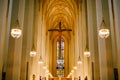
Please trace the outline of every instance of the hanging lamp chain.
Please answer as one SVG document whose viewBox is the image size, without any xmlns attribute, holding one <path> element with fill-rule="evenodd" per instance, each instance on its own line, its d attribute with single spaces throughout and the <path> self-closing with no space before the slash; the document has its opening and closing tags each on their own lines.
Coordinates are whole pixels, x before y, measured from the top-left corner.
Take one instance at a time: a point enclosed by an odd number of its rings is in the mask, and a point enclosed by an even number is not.
<svg viewBox="0 0 120 80">
<path fill-rule="evenodd" d="M 103 18 L 100 26 L 100 29 L 102 29 L 106 28 L 106 25 L 104 20 Z"/>
<path fill-rule="evenodd" d="M 80 11 L 79 12 L 81 11 L 81 27 L 82 25 L 82 0 L 80 0 L 80 2 L 79 7 L 78 7 Z M 79 50 L 79 54 L 78 61 L 81 61 L 80 54 L 80 48 Z M 78 40 L 79 42 L 77 43 L 80 43 L 79 38 Z M 79 21 L 79 17 L 80 18 L 79 16 L 78 21 Z M 79 22 L 78 24 L 79 27 Z M 79 15 L 79 13 L 77 14 Z M 78 34 L 79 36 L 79 33 Z"/>
<path fill-rule="evenodd" d="M 20 29 L 20 26 L 18 18 L 17 19 L 15 23 L 14 28 L 16 28 Z"/>
</svg>

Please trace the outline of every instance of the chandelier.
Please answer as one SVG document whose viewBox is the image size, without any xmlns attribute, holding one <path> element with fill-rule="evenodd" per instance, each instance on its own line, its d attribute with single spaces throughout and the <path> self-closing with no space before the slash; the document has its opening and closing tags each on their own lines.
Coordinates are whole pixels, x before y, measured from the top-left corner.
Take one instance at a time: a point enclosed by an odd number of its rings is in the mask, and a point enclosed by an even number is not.
<svg viewBox="0 0 120 80">
<path fill-rule="evenodd" d="M 21 30 L 20 25 L 18 19 L 17 19 L 15 24 L 11 30 L 11 36 L 14 38 L 19 38 L 22 34 L 22 28 Z"/>
<path fill-rule="evenodd" d="M 47 70 L 47 67 L 46 62 L 44 62 L 43 67 L 43 69 Z"/>
<path fill-rule="evenodd" d="M 77 68 L 77 66 L 74 66 L 73 69 L 76 70 Z"/>
<path fill-rule="evenodd" d="M 77 62 L 78 64 L 82 64 L 82 62 L 80 58 L 80 54 Z"/>
<path fill-rule="evenodd" d="M 43 61 L 41 55 L 39 60 L 38 63 L 39 64 L 43 64 Z"/>
<path fill-rule="evenodd" d="M 31 57 L 35 57 L 37 52 L 33 50 L 31 52 L 30 50 L 30 55 Z"/>
<path fill-rule="evenodd" d="M 88 48 L 86 48 L 84 52 L 84 54 L 87 58 L 88 57 L 90 56 L 90 52 Z"/>
<path fill-rule="evenodd" d="M 30 52 L 30 56 L 33 57 L 35 57 L 37 53 L 36 50 L 34 42 L 35 42 L 35 36 L 34 38 L 35 33 L 34 26 L 33 28 L 33 33 L 32 40 L 33 38 L 32 43 L 32 47 Z"/>
<path fill-rule="evenodd" d="M 45 65 L 44 64 L 43 69 L 47 69 L 47 66 Z"/>
<path fill-rule="evenodd" d="M 33 40 L 32 50 L 31 48 L 30 55 L 31 57 L 35 57 L 37 53 L 34 45 L 34 41 Z"/>
<path fill-rule="evenodd" d="M 79 12 L 81 12 L 80 18 L 81 16 L 81 27 L 82 25 L 82 0 L 80 0 L 79 9 L 80 11 Z M 78 59 L 77 64 L 82 64 L 82 62 L 80 56 L 80 50 L 79 48 L 79 52 L 78 50 L 79 54 L 78 52 L 79 56 Z M 79 38 L 78 40 L 78 44 L 80 44 Z M 79 16 L 78 18 L 78 23 L 79 21 Z M 79 22 L 78 25 L 79 27 Z M 80 13 L 77 13 L 79 14 L 80 14 Z M 80 29 L 76 29 L 78 30 Z M 79 35 L 79 33 L 77 34 Z M 79 32 L 80 31 L 78 31 L 78 32 Z M 78 37 L 79 37 L 80 36 L 78 36 Z M 78 47 L 79 47 L 79 46 L 78 45 Z"/>
<path fill-rule="evenodd" d="M 88 30 L 88 15 L 86 14 L 86 48 L 85 46 L 84 56 L 86 57 L 90 57 L 89 45 L 89 41 Z M 85 13 L 88 13 L 87 12 L 87 8 L 85 11 Z M 85 7 L 87 7 L 86 5 Z"/>
<path fill-rule="evenodd" d="M 88 36 L 88 27 L 86 25 L 86 47 L 84 52 L 84 56 L 89 57 L 90 57 L 89 45 Z"/>
<path fill-rule="evenodd" d="M 108 28 L 106 27 L 105 22 L 103 19 L 99 30 L 99 36 L 102 38 L 108 38 L 110 34 L 110 32 Z"/>
</svg>

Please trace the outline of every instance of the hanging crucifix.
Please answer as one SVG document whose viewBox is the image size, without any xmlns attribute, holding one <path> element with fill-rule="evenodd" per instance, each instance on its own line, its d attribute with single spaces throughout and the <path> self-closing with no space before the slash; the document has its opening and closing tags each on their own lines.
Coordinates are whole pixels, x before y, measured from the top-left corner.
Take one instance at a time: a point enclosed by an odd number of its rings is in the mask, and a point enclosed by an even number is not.
<svg viewBox="0 0 120 80">
<path fill-rule="evenodd" d="M 62 59 L 61 50 L 61 41 L 62 37 L 60 36 L 62 36 L 62 32 L 67 31 L 73 31 L 70 29 L 62 29 L 61 24 L 61 22 L 59 22 L 59 29 L 50 29 L 47 31 L 58 31 L 59 33 L 59 46 L 60 44 L 59 49 L 59 59 Z"/>
</svg>

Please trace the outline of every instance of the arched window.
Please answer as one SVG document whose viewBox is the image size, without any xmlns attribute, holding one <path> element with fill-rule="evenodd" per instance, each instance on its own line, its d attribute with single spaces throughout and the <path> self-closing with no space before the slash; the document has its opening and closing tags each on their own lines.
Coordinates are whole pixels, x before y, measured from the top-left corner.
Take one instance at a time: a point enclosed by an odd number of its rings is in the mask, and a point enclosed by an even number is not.
<svg viewBox="0 0 120 80">
<path fill-rule="evenodd" d="M 56 60 L 57 58 L 56 65 L 56 76 L 59 77 L 64 77 L 64 66 L 65 68 L 64 64 L 65 66 L 64 61 L 64 39 L 62 37 L 61 40 L 58 39 L 56 44 L 57 48 L 57 56 Z"/>
</svg>

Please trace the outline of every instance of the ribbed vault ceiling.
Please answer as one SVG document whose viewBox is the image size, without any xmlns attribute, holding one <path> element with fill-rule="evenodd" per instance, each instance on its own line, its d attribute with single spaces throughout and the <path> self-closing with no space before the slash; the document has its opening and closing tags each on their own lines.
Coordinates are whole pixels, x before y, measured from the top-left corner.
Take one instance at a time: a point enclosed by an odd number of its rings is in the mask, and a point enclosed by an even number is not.
<svg viewBox="0 0 120 80">
<path fill-rule="evenodd" d="M 58 28 L 58 25 L 61 20 L 62 24 L 62 27 L 68 29 L 68 28 L 74 30 L 76 18 L 77 12 L 77 4 L 76 6 L 77 0 L 43 0 L 43 12 L 45 16 L 46 24 L 46 30 L 56 28 Z"/>
</svg>

